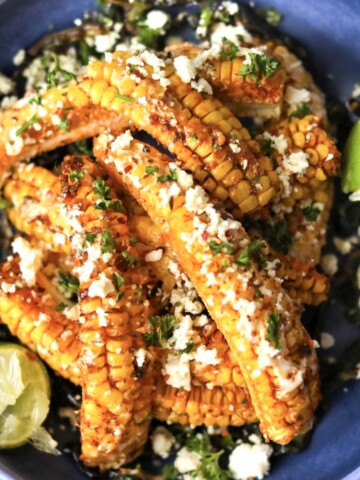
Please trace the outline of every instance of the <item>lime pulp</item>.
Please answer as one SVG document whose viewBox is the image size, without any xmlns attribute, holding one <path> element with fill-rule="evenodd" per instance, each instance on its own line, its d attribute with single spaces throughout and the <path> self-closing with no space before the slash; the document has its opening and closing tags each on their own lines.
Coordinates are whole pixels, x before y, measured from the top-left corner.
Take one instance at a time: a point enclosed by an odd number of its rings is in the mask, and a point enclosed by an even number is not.
<svg viewBox="0 0 360 480">
<path fill-rule="evenodd" d="M 360 119 L 353 127 L 347 140 L 343 155 L 342 188 L 345 193 L 354 192 L 360 190 Z"/>
</svg>

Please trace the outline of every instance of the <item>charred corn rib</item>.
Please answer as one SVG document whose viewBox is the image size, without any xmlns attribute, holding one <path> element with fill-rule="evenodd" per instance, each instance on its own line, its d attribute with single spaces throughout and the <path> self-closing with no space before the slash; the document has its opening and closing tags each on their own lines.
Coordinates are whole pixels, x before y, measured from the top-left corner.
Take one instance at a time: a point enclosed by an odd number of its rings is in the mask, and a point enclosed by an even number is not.
<svg viewBox="0 0 360 480">
<path fill-rule="evenodd" d="M 154 407 L 153 414 L 157 419 L 171 423 L 178 423 L 182 425 L 189 425 L 193 427 L 203 425 L 212 426 L 216 425 L 221 426 L 239 426 L 257 421 L 250 399 L 245 392 L 240 389 L 235 390 L 217 387 L 210 389 L 204 386 L 193 386 L 190 392 L 183 389 L 176 389 L 166 384 L 162 376 L 160 374 L 157 378 L 154 399 Z"/>
<path fill-rule="evenodd" d="M 137 367 L 135 352 L 143 348 L 142 337 L 136 332 L 146 327 L 147 318 L 151 311 L 146 296 L 147 270 L 138 264 L 136 248 L 129 246 L 127 219 L 118 200 L 104 180 L 105 173 L 85 156 L 66 157 L 62 165 L 62 198 L 73 229 L 71 240 L 75 265 L 74 272 L 79 281 L 80 314 L 80 332 L 83 397 L 80 426 L 82 442 L 82 459 L 87 466 L 97 466 L 101 469 L 117 468 L 139 455 L 147 438 L 153 382 L 151 365 L 145 360 Z M 75 182 L 71 174 L 76 171 L 82 171 L 85 175 Z"/>
<path fill-rule="evenodd" d="M 19 230 L 31 236 L 33 236 L 49 244 L 54 251 L 70 253 L 71 249 L 68 238 L 70 225 L 65 220 L 60 203 L 57 198 L 61 190 L 59 178 L 49 171 L 41 167 L 36 166 L 32 164 L 25 166 L 22 164 L 6 182 L 4 188 L 4 196 L 14 207 L 7 210 L 7 215 L 14 226 Z"/>
<path fill-rule="evenodd" d="M 184 43 L 166 48 L 174 58 L 184 56 L 191 59 L 195 65 L 198 63 L 202 64 L 199 69 L 198 76 L 205 79 L 211 86 L 215 94 L 235 113 L 240 116 L 261 117 L 279 117 L 281 113 L 284 85 L 286 78 L 285 70 L 281 68 L 275 71 L 273 75 L 256 80 L 247 75 L 241 75 L 242 67 L 244 67 L 244 55 L 241 56 L 241 51 L 248 53 L 252 50 L 245 48 L 239 48 L 238 55 L 232 59 L 225 42 L 221 50 L 212 47 L 213 54 L 201 48 L 188 43 Z M 266 53 L 272 55 L 271 50 Z"/>
<path fill-rule="evenodd" d="M 34 102 L 28 103 L 33 99 L 31 95 L 21 100 L 14 106 L 0 113 L 0 129 L 2 133 L 0 143 L 0 184 L 2 183 L 9 168 L 20 160 L 32 158 L 40 153 L 54 149 L 63 145 L 94 136 L 106 128 L 120 127 L 125 128 L 127 120 L 103 110 L 99 107 L 89 106 L 85 98 L 83 102 L 77 101 L 77 107 L 73 108 L 71 101 L 73 94 L 73 89 L 77 90 L 73 84 L 63 89 L 53 88 L 42 94 L 40 104 Z"/>
<path fill-rule="evenodd" d="M 243 373 L 262 431 L 266 437 L 283 444 L 288 442 L 296 435 L 310 428 L 314 411 L 319 399 L 319 390 L 316 355 L 311 340 L 301 324 L 299 310 L 290 300 L 277 281 L 258 269 L 255 262 L 251 260 L 247 269 L 239 268 L 236 262 L 244 249 L 249 246 L 249 238 L 239 222 L 223 218 L 210 203 L 204 191 L 199 187 L 190 187 L 191 179 L 187 177 L 187 189 L 183 188 L 185 172 L 177 170 L 176 178 L 182 178 L 181 185 L 172 177 L 172 181 L 160 183 L 155 176 L 146 174 L 146 165 L 158 168 L 158 175 L 169 175 L 169 169 L 175 168 L 155 150 L 147 146 L 150 151 L 146 159 L 138 154 L 145 148 L 143 144 L 131 141 L 131 150 L 112 152 L 111 137 L 103 135 L 98 141 L 99 148 L 107 144 L 107 163 L 114 162 L 126 186 L 153 219 L 168 229 L 168 240 L 178 257 L 180 265 L 189 276 L 212 317 L 225 337 Z"/>
<path fill-rule="evenodd" d="M 20 341 L 35 352 L 58 374 L 69 379 L 76 384 L 80 384 L 80 370 L 79 365 L 80 345 L 77 337 L 79 328 L 77 322 L 71 318 L 77 315 L 74 307 L 65 314 L 56 311 L 57 300 L 52 297 L 52 289 L 46 288 L 48 282 L 41 281 L 42 287 L 38 283 L 32 287 L 27 286 L 20 272 L 18 257 L 9 258 L 0 268 L 0 318 L 9 328 L 12 334 L 18 337 Z"/>
<path fill-rule="evenodd" d="M 186 169 L 193 171 L 198 181 L 216 198 L 222 201 L 229 200 L 235 207 L 235 212 L 239 215 L 255 210 L 269 202 L 276 192 L 278 178 L 269 159 L 259 153 L 259 147 L 239 121 L 217 100 L 212 97 L 207 98 L 187 84 L 183 84 L 173 72 L 173 66 L 169 66 L 169 79 L 163 78 L 171 87 L 163 87 L 164 83 L 151 77 L 160 78 L 153 68 L 141 60 L 144 66 L 129 76 L 128 72 L 133 56 L 129 53 L 117 52 L 112 63 L 94 62 L 87 68 L 89 77 L 78 82 L 79 96 L 86 94 L 91 102 L 125 115 L 137 128 L 145 130 L 171 151 Z M 165 63 L 161 63 L 162 75 L 166 75 Z M 161 60 L 153 55 L 158 65 Z"/>
</svg>

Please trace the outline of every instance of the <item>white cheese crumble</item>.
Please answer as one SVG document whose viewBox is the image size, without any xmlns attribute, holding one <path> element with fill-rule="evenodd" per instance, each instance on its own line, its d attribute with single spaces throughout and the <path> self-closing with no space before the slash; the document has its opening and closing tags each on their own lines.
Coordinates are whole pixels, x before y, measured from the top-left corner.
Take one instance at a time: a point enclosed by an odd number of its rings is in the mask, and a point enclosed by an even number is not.
<svg viewBox="0 0 360 480">
<path fill-rule="evenodd" d="M 145 22 L 148 27 L 153 30 L 159 30 L 163 31 L 163 30 L 165 26 L 168 22 L 170 18 L 169 15 L 164 12 L 160 10 L 152 10 L 147 14 Z"/>
<path fill-rule="evenodd" d="M 188 356 L 184 354 L 180 355 L 169 353 L 166 357 L 162 370 L 165 380 L 167 384 L 176 388 L 183 388 L 189 392 L 191 388 L 191 381 L 189 361 Z"/>
<path fill-rule="evenodd" d="M 1 284 L 1 290 L 6 294 L 10 293 L 14 293 L 16 290 L 16 286 L 15 284 L 11 284 L 3 281 Z"/>
<path fill-rule="evenodd" d="M 108 51 L 111 51 L 115 46 L 119 38 L 119 36 L 118 32 L 112 31 L 102 35 L 97 35 L 94 37 L 95 47 L 96 51 L 100 53 L 104 53 Z"/>
<path fill-rule="evenodd" d="M 13 252 L 18 254 L 20 258 L 20 267 L 21 273 L 27 285 L 30 287 L 34 286 L 36 282 L 36 275 L 42 265 L 44 252 L 37 248 L 32 247 L 30 243 L 25 239 L 21 237 L 17 237 L 12 243 Z"/>
<path fill-rule="evenodd" d="M 352 92 L 352 97 L 356 98 L 356 97 L 360 96 L 360 83 L 355 83 Z"/>
<path fill-rule="evenodd" d="M 24 141 L 21 135 L 17 135 L 16 132 L 17 132 L 17 128 L 12 128 L 9 132 L 9 140 L 5 145 L 5 147 L 7 155 L 11 156 L 15 156 L 19 154 L 22 150 L 24 146 Z"/>
<path fill-rule="evenodd" d="M 335 275 L 337 273 L 338 269 L 338 258 L 333 254 L 327 254 L 322 256 L 320 264 L 322 269 L 326 275 L 331 276 Z"/>
<path fill-rule="evenodd" d="M 335 344 L 335 340 L 334 336 L 327 332 L 321 332 L 320 335 L 320 344 L 322 349 L 328 349 L 332 348 Z"/>
<path fill-rule="evenodd" d="M 99 278 L 98 279 L 93 281 L 88 290 L 88 296 L 93 298 L 94 297 L 99 297 L 104 299 L 108 295 L 115 292 L 115 288 L 112 282 L 109 278 L 105 277 L 107 276 L 103 272 L 99 274 Z"/>
<path fill-rule="evenodd" d="M 280 155 L 284 155 L 288 147 L 288 143 L 284 135 L 274 136 L 276 135 L 272 135 L 268 132 L 266 130 L 263 134 L 263 138 L 271 140 L 272 143 L 274 147 L 279 153 Z"/>
<path fill-rule="evenodd" d="M 282 165 L 286 172 L 292 174 L 297 174 L 301 175 L 305 173 L 309 165 L 308 158 L 309 160 L 309 154 L 300 150 L 299 152 L 295 152 L 289 155 L 285 156 L 283 160 Z"/>
<path fill-rule="evenodd" d="M 237 3 L 230 1 L 223 1 L 221 5 L 222 9 L 226 10 L 226 12 L 230 15 L 235 15 L 239 10 L 239 6 Z"/>
<path fill-rule="evenodd" d="M 0 74 L 0 95 L 6 95 L 10 93 L 13 89 L 14 88 L 14 84 L 12 80 L 1 73 Z"/>
<path fill-rule="evenodd" d="M 186 447 L 182 447 L 177 454 L 177 456 L 174 462 L 174 467 L 178 470 L 180 474 L 185 474 L 192 471 L 197 469 L 201 463 L 201 456 L 198 452 L 189 451 Z"/>
<path fill-rule="evenodd" d="M 21 65 L 25 59 L 25 51 L 24 49 L 20 49 L 15 55 L 13 58 L 13 64 L 17 66 Z"/>
<path fill-rule="evenodd" d="M 159 249 L 154 250 L 146 254 L 145 257 L 144 256 L 146 262 L 155 262 L 159 261 L 162 257 L 163 253 L 163 251 L 160 247 Z"/>
<path fill-rule="evenodd" d="M 349 195 L 349 200 L 353 202 L 360 201 L 360 190 L 358 190 L 354 192 Z"/>
<path fill-rule="evenodd" d="M 98 317 L 99 326 L 101 327 L 105 327 L 107 326 L 108 316 L 104 309 L 99 307 L 99 308 L 96 309 L 96 313 Z"/>
<path fill-rule="evenodd" d="M 204 190 L 200 186 L 196 186 L 193 188 L 191 188 L 186 191 L 185 203 L 185 207 L 188 211 L 198 213 L 202 213 L 205 209 L 208 203 L 208 198 Z"/>
<path fill-rule="evenodd" d="M 263 443 L 256 443 L 253 445 L 246 443 L 240 443 L 232 452 L 229 458 L 229 469 L 235 480 L 247 480 L 250 478 L 256 478 L 261 479 L 268 474 L 270 468 L 270 464 L 269 460 L 273 450 L 271 446 Z"/>
<path fill-rule="evenodd" d="M 111 146 L 111 151 L 115 153 L 116 154 L 120 154 L 122 150 L 128 148 L 130 145 L 133 139 L 133 137 L 130 130 L 128 129 L 122 134 L 117 137 L 113 142 Z"/>
<path fill-rule="evenodd" d="M 351 252 L 353 246 L 350 240 L 346 239 L 343 239 L 339 237 L 334 237 L 333 242 L 336 248 L 341 254 L 345 255 Z"/>
<path fill-rule="evenodd" d="M 223 41 L 223 38 L 225 38 L 239 46 L 239 36 L 243 38 L 245 42 L 251 43 L 253 38 L 252 36 L 245 28 L 242 24 L 238 24 L 235 26 L 225 24 L 221 22 L 215 25 L 213 31 L 211 35 L 211 44 L 217 44 L 222 45 Z"/>
<path fill-rule="evenodd" d="M 156 427 L 151 436 L 152 446 L 154 453 L 164 459 L 169 457 L 172 447 L 176 440 L 170 431 L 166 428 L 162 426 Z"/>
<path fill-rule="evenodd" d="M 310 93 L 308 90 L 304 89 L 300 89 L 293 87 L 289 85 L 286 89 L 285 92 L 285 98 L 286 102 L 290 105 L 297 105 L 301 103 L 305 103 L 310 101 Z"/>
<path fill-rule="evenodd" d="M 205 366 L 212 365 L 216 365 L 220 363 L 220 358 L 218 358 L 216 349 L 208 349 L 203 345 L 202 345 L 196 349 L 194 356 L 194 360 L 200 363 Z"/>
<path fill-rule="evenodd" d="M 174 59 L 174 65 L 177 74 L 184 83 L 188 83 L 195 78 L 197 73 L 197 69 L 193 60 L 184 55 L 180 55 Z"/>
<path fill-rule="evenodd" d="M 144 348 L 140 348 L 134 352 L 135 358 L 135 359 L 137 366 L 141 368 L 144 365 L 146 357 L 146 351 Z"/>
</svg>

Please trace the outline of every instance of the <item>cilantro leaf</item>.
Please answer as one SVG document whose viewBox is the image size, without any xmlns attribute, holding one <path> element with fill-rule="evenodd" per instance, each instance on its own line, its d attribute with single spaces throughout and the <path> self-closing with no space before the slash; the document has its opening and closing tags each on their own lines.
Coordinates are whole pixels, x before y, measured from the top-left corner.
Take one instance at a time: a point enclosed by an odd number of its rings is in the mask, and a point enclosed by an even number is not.
<svg viewBox="0 0 360 480">
<path fill-rule="evenodd" d="M 234 60 L 237 56 L 239 52 L 239 49 L 237 45 L 231 41 L 223 37 L 222 42 L 222 47 L 220 53 L 220 58 L 223 60 Z"/>
<path fill-rule="evenodd" d="M 311 221 L 316 221 L 320 213 L 320 209 L 312 205 L 311 205 L 302 209 L 302 212 L 306 220 Z"/>
<path fill-rule="evenodd" d="M 117 272 L 114 272 L 113 275 L 113 279 L 115 287 L 115 288 L 118 292 L 120 288 L 124 283 L 124 277 Z"/>
<path fill-rule="evenodd" d="M 86 234 L 85 237 L 86 241 L 91 245 L 93 244 L 97 235 L 97 233 L 88 233 L 90 234 Z"/>
<path fill-rule="evenodd" d="M 76 170 L 69 173 L 69 179 L 74 180 L 77 182 L 81 180 L 84 176 L 86 174 L 82 171 L 80 170 Z"/>
<path fill-rule="evenodd" d="M 247 75 L 256 82 L 260 81 L 261 77 L 268 78 L 274 75 L 275 72 L 279 69 L 281 65 L 280 61 L 273 57 L 269 57 L 269 56 L 265 54 L 261 54 L 250 52 L 249 55 L 250 62 L 242 66 L 237 76 L 241 76 L 243 77 Z"/>
<path fill-rule="evenodd" d="M 235 263 L 242 267 L 247 267 L 250 265 L 250 261 L 251 257 L 252 257 L 258 260 L 262 260 L 261 255 L 261 250 L 264 244 L 265 243 L 261 240 L 257 240 L 257 241 L 251 243 L 248 247 L 243 250 L 237 258 L 236 257 Z"/>
<path fill-rule="evenodd" d="M 2 197 L 0 197 L 0 211 L 3 210 L 14 207 L 13 206 L 13 204 Z"/>
<path fill-rule="evenodd" d="M 101 234 L 102 243 L 101 252 L 104 253 L 112 253 L 116 248 L 116 243 L 113 237 L 109 228 L 107 228 L 106 231 Z"/>
<path fill-rule="evenodd" d="M 281 349 L 281 344 L 279 340 L 280 331 L 281 327 L 281 316 L 279 313 L 275 312 L 271 312 L 268 317 L 267 331 L 267 335 L 266 339 L 271 343 L 274 343 L 276 349 Z"/>
<path fill-rule="evenodd" d="M 169 174 L 165 175 L 162 175 L 158 177 L 157 182 L 162 183 L 164 183 L 170 181 L 176 181 L 178 180 L 177 171 L 175 170 L 170 169 Z"/>
<path fill-rule="evenodd" d="M 282 14 L 274 8 L 272 7 L 263 7 L 265 8 L 260 8 L 256 9 L 256 12 L 260 15 L 264 17 L 269 24 L 274 26 L 278 26 L 282 19 Z"/>
<path fill-rule="evenodd" d="M 66 273 L 60 272 L 58 276 L 58 282 L 59 286 L 63 287 L 65 291 L 66 291 L 73 294 L 78 294 L 79 290 L 79 281 L 76 277 L 69 273 Z"/>
<path fill-rule="evenodd" d="M 55 309 L 57 312 L 61 312 L 65 310 L 67 307 L 67 305 L 66 304 L 62 302 L 63 303 L 58 304 L 55 308 Z"/>
<path fill-rule="evenodd" d="M 174 315 L 169 314 L 165 314 L 161 316 L 149 316 L 149 320 L 151 327 L 151 331 L 142 335 L 147 346 L 161 345 L 163 341 L 171 337 L 173 331 L 176 324 L 176 319 Z"/>
<path fill-rule="evenodd" d="M 209 241 L 209 246 L 212 251 L 216 254 L 223 252 L 227 254 L 232 254 L 233 252 L 233 248 L 231 245 L 222 243 L 219 243 L 213 240 Z"/>
<path fill-rule="evenodd" d="M 145 173 L 148 175 L 153 175 L 153 174 L 158 172 L 159 171 L 159 167 L 150 165 L 147 165 L 145 169 Z"/>
<path fill-rule="evenodd" d="M 20 136 L 32 126 L 37 123 L 41 123 L 41 120 L 35 115 L 34 114 L 31 118 L 20 127 L 16 130 L 15 134 L 16 136 Z"/>
<path fill-rule="evenodd" d="M 311 110 L 309 104 L 304 102 L 299 105 L 296 110 L 293 111 L 289 116 L 289 120 L 291 120 L 293 118 L 300 118 L 300 119 L 311 113 Z"/>
<path fill-rule="evenodd" d="M 293 236 L 290 234 L 288 224 L 285 219 L 275 224 L 271 224 L 267 223 L 261 225 L 261 229 L 264 237 L 271 247 L 280 252 L 286 254 L 288 253 L 293 242 Z"/>
<path fill-rule="evenodd" d="M 126 263 L 126 268 L 135 268 L 135 269 L 139 267 L 139 263 L 138 258 L 127 251 L 123 251 L 122 250 L 121 255 L 124 259 Z"/>
</svg>

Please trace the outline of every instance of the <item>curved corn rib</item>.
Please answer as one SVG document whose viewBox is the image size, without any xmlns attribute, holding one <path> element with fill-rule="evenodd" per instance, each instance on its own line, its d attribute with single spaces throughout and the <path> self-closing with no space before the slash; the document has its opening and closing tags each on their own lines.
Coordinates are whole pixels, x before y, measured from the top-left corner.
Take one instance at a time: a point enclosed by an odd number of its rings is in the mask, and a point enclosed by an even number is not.
<svg viewBox="0 0 360 480">
<path fill-rule="evenodd" d="M 36 96 L 29 95 L 10 108 L 0 112 L 0 129 L 2 133 L 0 143 L 0 185 L 1 185 L 9 168 L 20 160 L 32 158 L 40 153 L 52 150 L 65 144 L 92 137 L 107 128 L 123 128 L 128 124 L 127 120 L 96 107 L 88 105 L 86 97 L 81 101 L 77 96 L 77 105 L 75 109 L 72 103 L 74 84 L 64 88 L 53 88 L 42 94 L 37 101 L 30 103 Z"/>
<path fill-rule="evenodd" d="M 52 290 L 46 288 L 46 282 L 40 280 L 42 287 L 38 283 L 33 287 L 26 286 L 19 269 L 19 257 L 10 257 L 0 268 L 0 318 L 9 328 L 12 334 L 18 337 L 20 341 L 39 355 L 55 372 L 76 384 L 80 383 L 80 367 L 79 363 L 80 345 L 77 337 L 79 329 L 77 322 L 69 319 L 63 314 L 55 310 L 57 303 L 52 294 Z M 72 316 L 76 315 L 76 311 L 72 310 Z"/>
<path fill-rule="evenodd" d="M 144 348 L 142 338 L 137 332 L 146 327 L 147 317 L 151 311 L 144 290 L 149 279 L 145 268 L 137 265 L 136 249 L 129 246 L 127 218 L 121 211 L 121 205 L 104 180 L 104 172 L 86 157 L 66 157 L 62 165 L 62 200 L 66 206 L 73 230 L 71 238 L 75 266 L 74 271 L 80 282 L 80 332 L 83 396 L 80 427 L 82 442 L 82 459 L 87 466 L 98 466 L 102 469 L 117 468 L 140 454 L 147 437 L 153 385 L 152 369 L 148 362 L 137 367 L 134 351 Z M 79 180 L 72 179 L 71 172 L 82 171 L 85 175 Z"/>
<path fill-rule="evenodd" d="M 99 141 L 100 149 L 107 145 L 108 158 L 106 162 L 114 164 L 121 175 L 122 181 L 153 219 L 168 228 L 168 241 L 177 254 L 181 266 L 189 276 L 219 328 L 224 335 L 242 370 L 262 431 L 266 437 L 280 443 L 287 443 L 297 434 L 310 428 L 314 409 L 319 401 L 319 389 L 316 357 L 311 340 L 301 324 L 298 309 L 281 289 L 278 282 L 259 270 L 252 261 L 248 269 L 242 270 L 234 263 L 240 251 L 249 246 L 249 239 L 239 222 L 223 219 L 210 203 L 201 187 L 189 188 L 190 178 L 184 189 L 184 172 L 178 171 L 177 177 L 181 182 L 158 183 L 156 177 L 145 173 L 146 164 L 158 168 L 158 175 L 169 175 L 169 165 L 159 152 L 149 147 L 150 152 L 145 159 L 140 154 L 145 146 L 132 140 L 131 149 L 114 152 L 111 143 L 112 137 L 103 135 Z"/>
<path fill-rule="evenodd" d="M 170 52 L 173 57 L 185 56 L 193 60 L 199 59 L 201 64 L 201 56 L 205 56 L 206 59 L 205 64 L 200 67 L 198 73 L 199 77 L 204 78 L 212 87 L 216 95 L 235 113 L 240 116 L 260 117 L 264 118 L 279 117 L 281 113 L 281 108 L 285 81 L 286 77 L 284 69 L 280 68 L 271 76 L 262 78 L 260 81 L 255 81 L 249 75 L 244 76 L 240 74 L 241 69 L 244 65 L 244 56 L 240 56 L 241 50 L 248 53 L 249 49 L 239 49 L 238 56 L 228 59 L 226 43 L 222 48 L 225 58 L 223 60 L 216 47 L 213 55 L 209 55 L 207 51 L 200 47 L 187 43 L 169 46 L 166 51 Z M 266 53 L 272 54 L 271 50 L 267 48 Z"/>
</svg>

